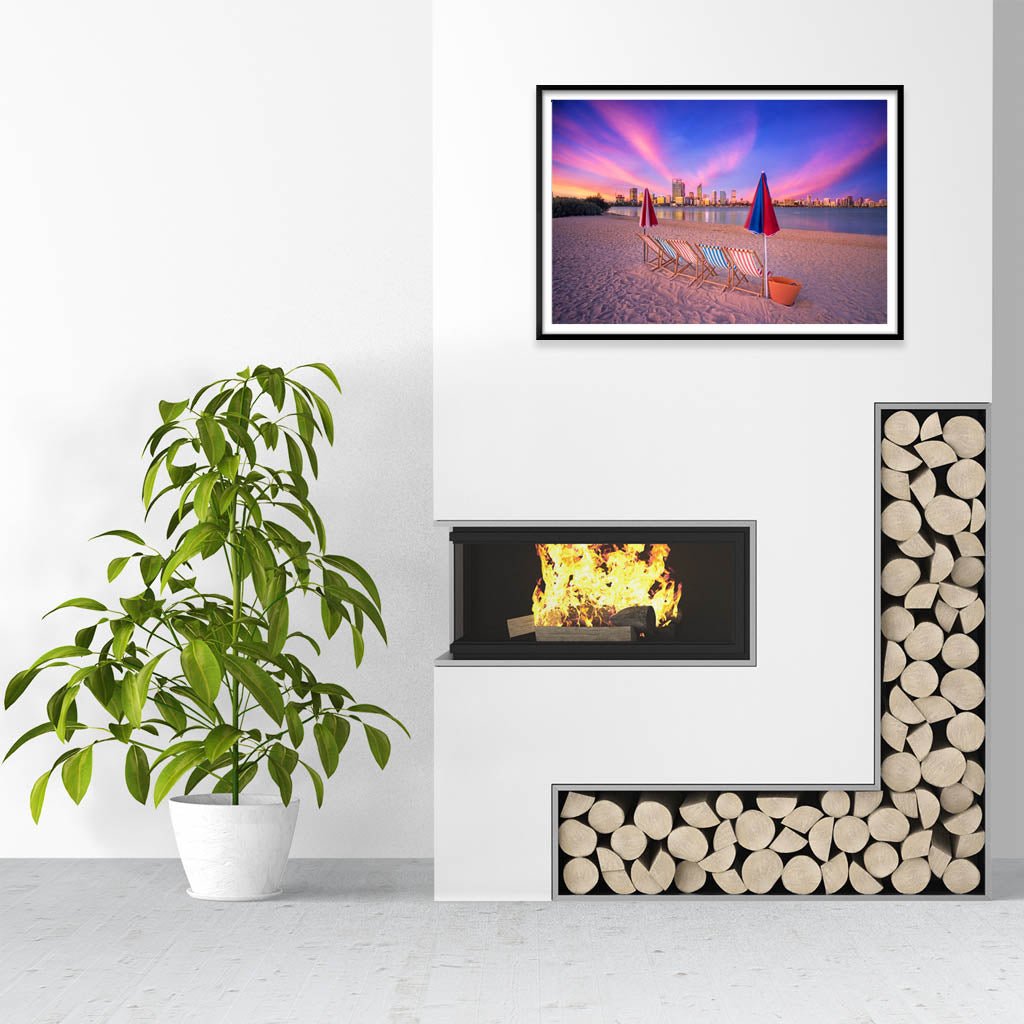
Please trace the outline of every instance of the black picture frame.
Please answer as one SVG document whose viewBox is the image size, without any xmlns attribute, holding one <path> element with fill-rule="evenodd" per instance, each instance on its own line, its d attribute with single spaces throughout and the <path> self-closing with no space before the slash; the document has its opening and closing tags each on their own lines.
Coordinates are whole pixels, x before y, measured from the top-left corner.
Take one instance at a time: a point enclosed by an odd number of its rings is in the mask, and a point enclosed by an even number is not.
<svg viewBox="0 0 1024 1024">
<path fill-rule="evenodd" d="M 560 85 L 541 84 L 536 86 L 536 340 L 587 341 L 674 340 L 678 341 L 713 340 L 726 344 L 730 341 L 814 341 L 821 342 L 853 340 L 904 340 L 904 88 L 902 84 L 886 85 L 866 84 L 840 85 Z M 550 255 L 545 251 L 543 226 L 545 218 L 550 218 L 550 196 L 545 192 L 546 171 L 544 164 L 544 112 L 545 94 L 553 91 L 606 92 L 646 92 L 672 90 L 690 93 L 701 91 L 745 93 L 762 91 L 771 92 L 817 93 L 874 92 L 894 94 L 896 127 L 895 186 L 897 201 L 894 220 L 896 229 L 896 295 L 888 300 L 895 303 L 895 329 L 884 331 L 857 330 L 857 325 L 850 325 L 850 330 L 829 329 L 820 333 L 810 332 L 723 331 L 719 330 L 667 332 L 630 329 L 586 333 L 579 330 L 562 330 L 546 326 L 545 305 L 552 297 L 545 296 L 544 279 L 545 261 Z"/>
</svg>

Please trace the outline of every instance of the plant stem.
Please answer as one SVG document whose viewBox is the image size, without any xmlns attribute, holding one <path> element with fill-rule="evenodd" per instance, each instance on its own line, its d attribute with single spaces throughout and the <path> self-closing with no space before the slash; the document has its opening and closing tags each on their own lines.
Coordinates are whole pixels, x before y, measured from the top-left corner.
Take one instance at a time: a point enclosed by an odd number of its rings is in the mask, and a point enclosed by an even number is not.
<svg viewBox="0 0 1024 1024">
<path fill-rule="evenodd" d="M 235 509 L 232 507 L 230 524 L 231 550 L 230 570 L 232 585 L 232 649 L 237 643 L 242 592 L 242 569 L 240 555 L 240 539 L 235 528 Z M 239 805 L 239 747 L 237 741 L 232 745 L 232 805 Z M 239 727 L 239 682 L 232 677 L 231 695 L 232 711 L 232 724 L 236 731 Z"/>
</svg>

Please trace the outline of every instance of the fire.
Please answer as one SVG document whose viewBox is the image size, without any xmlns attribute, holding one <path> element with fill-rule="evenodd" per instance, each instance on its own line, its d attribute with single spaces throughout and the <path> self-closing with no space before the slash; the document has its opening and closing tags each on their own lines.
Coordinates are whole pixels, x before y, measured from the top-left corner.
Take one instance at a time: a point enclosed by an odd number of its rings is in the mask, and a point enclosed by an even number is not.
<svg viewBox="0 0 1024 1024">
<path fill-rule="evenodd" d="M 655 609 L 658 627 L 665 625 L 675 618 L 683 590 L 665 566 L 671 548 L 666 544 L 537 544 L 536 549 L 541 561 L 542 578 L 538 581 L 533 596 L 534 624 L 542 626 L 607 626 L 616 612 L 632 606 L 650 605 Z"/>
</svg>

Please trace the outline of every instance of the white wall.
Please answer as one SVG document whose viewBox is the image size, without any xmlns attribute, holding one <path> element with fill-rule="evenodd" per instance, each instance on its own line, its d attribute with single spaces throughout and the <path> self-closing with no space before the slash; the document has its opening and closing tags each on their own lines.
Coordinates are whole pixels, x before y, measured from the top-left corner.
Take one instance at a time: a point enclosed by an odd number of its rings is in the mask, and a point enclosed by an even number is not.
<svg viewBox="0 0 1024 1024">
<path fill-rule="evenodd" d="M 107 527 L 139 525 L 140 445 L 154 424 L 157 399 L 183 396 L 197 385 L 248 363 L 326 360 L 336 368 L 346 393 L 334 401 L 339 439 L 313 492 L 333 526 L 333 546 L 365 562 L 380 583 L 393 644 L 372 643 L 357 674 L 344 641 L 330 645 L 321 663 L 324 673 L 405 718 L 415 738 L 395 737 L 392 765 L 382 774 L 360 742 L 347 751 L 320 813 L 305 785 L 294 852 L 301 855 L 425 856 L 431 853 L 431 756 L 430 663 L 443 627 L 443 603 L 423 596 L 443 592 L 444 546 L 430 520 L 430 201 L 429 5 L 419 3 L 356 5 L 331 2 L 54 2 L 3 4 L 0 29 L 0 332 L 3 343 L 4 502 L 0 503 L 2 682 L 68 633 L 74 618 L 38 620 L 41 613 L 70 595 L 98 593 L 113 542 L 85 542 Z M 38 829 L 28 814 L 28 787 L 55 755 L 42 739 L 18 752 L 0 771 L 0 856 L 174 856 L 165 809 L 141 808 L 123 790 L 123 756 L 115 749 L 98 752 L 93 788 L 77 810 L 55 778 Z M 11 713 L 0 715 L 0 745 L 40 720 L 48 690 L 42 677 Z M 414 257 L 395 262 L 392 246 L 397 237 Z"/>
<path fill-rule="evenodd" d="M 993 528 L 1000 557 L 991 572 L 988 631 L 991 643 L 987 666 L 992 705 L 987 721 L 989 745 L 988 830 L 996 856 L 1024 858 L 1024 818 L 1019 797 L 1024 788 L 1024 745 L 1019 741 L 1024 725 L 1024 696 L 1020 682 L 1020 581 L 1024 576 L 1024 546 L 1018 537 L 1024 517 L 1024 479 L 1020 454 L 1024 447 L 1024 408 L 1019 398 L 1024 387 L 1018 350 L 1024 327 L 1019 296 L 1024 260 L 1019 243 L 1024 226 L 1024 197 L 1017 186 L 1024 174 L 1024 144 L 1019 127 L 1024 117 L 1024 92 L 1021 87 L 1020 53 L 1024 47 L 1024 6 L 1016 0 L 997 0 L 995 7 L 995 109 L 994 190 L 998 199 L 994 221 L 994 382 L 992 427 L 994 439 L 991 474 L 994 482 Z"/>
<path fill-rule="evenodd" d="M 617 31 L 624 9 L 616 0 L 481 5 L 471 0 L 436 0 L 434 25 L 435 261 L 435 515 L 440 519 L 756 519 L 758 523 L 758 666 L 751 669 L 691 668 L 604 669 L 588 672 L 541 668 L 437 670 L 436 848 L 438 893 L 543 897 L 548 890 L 550 828 L 546 784 L 595 779 L 604 738 L 626 731 L 632 758 L 616 782 L 870 783 L 873 773 L 873 404 L 877 401 L 987 401 L 991 396 L 990 220 L 992 27 L 988 5 L 978 3 L 964 19 L 961 4 L 869 0 L 855 8 L 785 0 L 765 19 L 761 0 L 734 0 L 727 13 L 733 32 L 655 29 L 651 45 L 641 45 L 641 21 Z M 649 82 L 674 77 L 681 83 L 905 84 L 906 341 L 534 341 L 534 85 Z M 491 259 L 465 259 L 465 191 L 486 183 L 486 193 L 522 203 L 516 212 L 476 211 L 491 239 Z M 472 871 L 503 820 L 527 823 L 504 847 L 499 893 Z M 973 260 L 957 262 L 957 288 L 946 287 L 934 261 L 951 239 Z M 624 424 L 649 424 L 650 460 L 638 459 Z M 483 808 L 471 823 L 456 825 L 458 805 Z M 559 710 L 558 744 L 538 742 Z M 500 815 L 478 800 L 486 792 L 502 794 Z M 634 719 L 630 707 L 638 702 L 651 713 Z"/>
</svg>

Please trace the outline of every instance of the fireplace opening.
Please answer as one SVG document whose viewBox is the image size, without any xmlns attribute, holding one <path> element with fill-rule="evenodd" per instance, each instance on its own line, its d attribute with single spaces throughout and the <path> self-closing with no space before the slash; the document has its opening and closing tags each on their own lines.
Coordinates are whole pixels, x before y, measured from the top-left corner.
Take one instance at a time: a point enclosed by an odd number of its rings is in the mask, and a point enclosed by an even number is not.
<svg viewBox="0 0 1024 1024">
<path fill-rule="evenodd" d="M 451 652 L 454 659 L 723 661 L 749 663 L 752 659 L 752 523 L 701 525 L 651 523 L 635 525 L 584 525 L 462 526 L 453 528 L 454 616 Z"/>
</svg>

